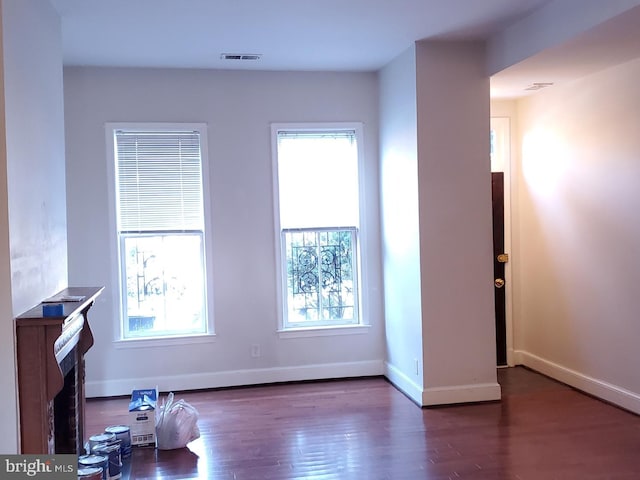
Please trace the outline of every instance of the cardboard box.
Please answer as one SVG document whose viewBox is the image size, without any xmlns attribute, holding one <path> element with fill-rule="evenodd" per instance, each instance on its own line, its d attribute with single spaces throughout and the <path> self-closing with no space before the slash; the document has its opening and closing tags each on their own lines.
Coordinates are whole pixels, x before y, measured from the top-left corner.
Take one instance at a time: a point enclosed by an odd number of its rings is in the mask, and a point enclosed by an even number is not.
<svg viewBox="0 0 640 480">
<path fill-rule="evenodd" d="M 143 446 L 156 447 L 156 417 L 155 417 L 157 405 L 158 393 L 157 388 L 154 389 L 134 390 L 132 393 L 129 405 L 129 418 L 131 441 L 131 446 Z"/>
</svg>

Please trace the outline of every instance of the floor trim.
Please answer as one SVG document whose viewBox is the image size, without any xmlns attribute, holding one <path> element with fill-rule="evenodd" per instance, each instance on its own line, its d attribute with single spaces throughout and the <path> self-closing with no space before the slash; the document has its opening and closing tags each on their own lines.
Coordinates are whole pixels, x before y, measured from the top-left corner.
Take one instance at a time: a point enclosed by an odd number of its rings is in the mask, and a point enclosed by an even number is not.
<svg viewBox="0 0 640 480">
<path fill-rule="evenodd" d="M 421 385 L 417 383 L 398 368 L 388 362 L 384 362 L 385 370 L 385 376 L 396 388 L 407 396 L 411 400 L 419 406 L 423 406 L 422 399 L 422 392 L 423 390 Z"/>
<path fill-rule="evenodd" d="M 360 361 L 302 366 L 239 370 L 168 376 L 148 378 L 131 378 L 103 381 L 88 381 L 85 386 L 87 398 L 129 395 L 133 389 L 158 387 L 161 392 L 191 390 L 226 387 L 324 379 L 357 377 L 376 376 L 384 374 L 384 366 L 382 361 Z"/>
<path fill-rule="evenodd" d="M 514 352 L 517 364 L 523 365 L 577 389 L 627 410 L 640 415 L 640 394 L 636 393 L 602 380 L 590 376 L 542 358 L 526 351 L 519 350 Z"/>
</svg>

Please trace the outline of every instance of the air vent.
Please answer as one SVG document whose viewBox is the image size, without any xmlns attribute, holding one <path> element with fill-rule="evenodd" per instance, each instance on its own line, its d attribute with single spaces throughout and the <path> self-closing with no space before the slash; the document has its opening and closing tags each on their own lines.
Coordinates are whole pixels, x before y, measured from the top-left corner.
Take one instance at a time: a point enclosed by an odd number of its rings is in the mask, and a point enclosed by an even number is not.
<svg viewBox="0 0 640 480">
<path fill-rule="evenodd" d="M 525 90 L 532 91 L 540 90 L 541 89 L 552 86 L 554 82 L 533 82 L 529 87 L 525 88 Z"/>
<path fill-rule="evenodd" d="M 219 57 L 223 60 L 258 60 L 262 58 L 262 54 L 249 54 L 243 53 L 245 54 L 231 53 L 224 53 Z"/>
</svg>

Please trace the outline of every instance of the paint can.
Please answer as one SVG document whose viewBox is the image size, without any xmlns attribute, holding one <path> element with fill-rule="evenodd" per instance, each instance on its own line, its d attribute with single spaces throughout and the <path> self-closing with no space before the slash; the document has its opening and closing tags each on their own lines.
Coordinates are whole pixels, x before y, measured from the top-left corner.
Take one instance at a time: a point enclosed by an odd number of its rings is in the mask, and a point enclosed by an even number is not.
<svg viewBox="0 0 640 480">
<path fill-rule="evenodd" d="M 116 438 L 121 441 L 121 454 L 123 458 L 127 458 L 131 455 L 132 451 L 131 438 L 130 431 L 130 427 L 126 425 L 113 425 L 105 428 L 105 433 L 110 433 L 115 434 Z"/>
<path fill-rule="evenodd" d="M 78 457 L 78 463 L 79 469 L 88 468 L 101 468 L 102 472 L 101 478 L 104 480 L 108 480 L 108 465 L 109 461 L 108 457 L 101 455 L 90 454 L 88 455 L 82 455 Z"/>
<path fill-rule="evenodd" d="M 94 454 L 108 457 L 108 467 L 107 478 L 110 480 L 119 480 L 122 476 L 122 463 L 120 449 L 120 441 L 116 440 L 110 443 L 103 443 L 95 446 L 93 452 Z"/>
<path fill-rule="evenodd" d="M 110 443 L 116 440 L 116 435 L 112 433 L 108 433 L 104 433 L 95 435 L 89 437 L 89 453 L 93 453 L 94 447 L 99 444 Z"/>
<path fill-rule="evenodd" d="M 85 468 L 78 468 L 77 474 L 78 480 L 101 480 L 103 477 L 103 469 L 99 467 L 89 467 Z"/>
</svg>

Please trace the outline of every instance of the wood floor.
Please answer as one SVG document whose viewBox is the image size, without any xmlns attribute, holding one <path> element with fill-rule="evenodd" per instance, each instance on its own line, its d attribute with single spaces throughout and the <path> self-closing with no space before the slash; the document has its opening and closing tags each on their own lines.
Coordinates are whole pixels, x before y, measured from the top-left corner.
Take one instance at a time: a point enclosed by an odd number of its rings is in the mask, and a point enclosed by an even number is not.
<svg viewBox="0 0 640 480">
<path fill-rule="evenodd" d="M 201 437 L 184 449 L 168 451 L 140 448 L 134 449 L 131 465 L 131 479 L 170 479 L 251 480 L 255 479 L 372 480 L 470 479 L 479 480 L 569 480 L 640 479 L 640 417 L 599 401 L 522 367 L 498 370 L 503 396 L 502 402 L 421 409 L 382 378 L 373 378 L 241 388 L 176 394 L 199 409 Z M 128 398 L 87 400 L 88 434 L 100 433 L 104 426 L 126 422 Z"/>
</svg>

